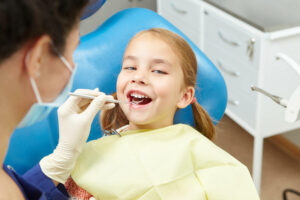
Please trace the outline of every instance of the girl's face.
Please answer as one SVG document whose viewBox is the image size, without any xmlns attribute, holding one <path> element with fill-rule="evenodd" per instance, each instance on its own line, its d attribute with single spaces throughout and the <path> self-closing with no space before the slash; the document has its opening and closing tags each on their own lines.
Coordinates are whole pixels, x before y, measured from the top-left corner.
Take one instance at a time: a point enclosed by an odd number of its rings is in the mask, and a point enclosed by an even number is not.
<svg viewBox="0 0 300 200">
<path fill-rule="evenodd" d="M 129 121 L 130 129 L 151 129 L 164 127 L 173 124 L 173 120 L 176 109 L 186 107 L 191 101 L 194 90 L 190 88 L 188 89 L 183 87 L 183 73 L 176 55 L 168 44 L 162 40 L 148 33 L 144 33 L 131 41 L 125 52 L 123 60 L 122 69 L 118 77 L 117 84 L 117 96 L 119 100 L 124 100 L 137 104 L 120 104 L 121 107 L 126 116 Z"/>
</svg>

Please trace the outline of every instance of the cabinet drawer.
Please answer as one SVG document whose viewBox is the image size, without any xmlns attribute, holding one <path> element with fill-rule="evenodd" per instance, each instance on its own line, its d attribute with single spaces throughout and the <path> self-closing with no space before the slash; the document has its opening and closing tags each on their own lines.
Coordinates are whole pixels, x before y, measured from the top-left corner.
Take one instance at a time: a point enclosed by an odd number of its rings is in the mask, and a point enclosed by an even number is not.
<svg viewBox="0 0 300 200">
<path fill-rule="evenodd" d="M 200 25 L 201 9 L 200 11 L 201 6 L 199 1 L 195 0 L 184 0 L 186 1 L 178 0 L 162 0 L 161 3 L 161 13 L 163 16 L 167 13 L 171 17 L 170 21 L 175 24 L 176 22 L 184 25 L 184 24 L 199 30 L 200 29 Z"/>
<path fill-rule="evenodd" d="M 204 38 L 203 45 L 205 46 L 212 43 L 216 45 L 220 49 L 231 54 L 233 56 L 245 62 L 254 67 L 258 66 L 259 49 L 259 45 L 260 41 L 255 35 L 253 35 L 248 31 L 243 29 L 238 25 L 228 20 L 223 18 L 216 13 L 205 10 L 204 13 Z"/>
<path fill-rule="evenodd" d="M 173 20 L 174 19 L 174 18 L 167 13 L 166 12 L 163 16 L 168 20 L 180 30 L 191 40 L 198 46 L 200 46 L 200 40 L 201 40 L 199 31 L 198 31 L 191 27 L 177 21 L 176 20 Z M 172 23 L 172 20 L 174 21 Z"/>
<path fill-rule="evenodd" d="M 227 85 L 229 92 L 233 86 L 234 87 L 241 91 L 243 91 L 246 93 L 251 92 L 250 87 L 253 85 L 257 85 L 257 78 L 258 74 L 257 70 L 253 69 L 253 67 L 246 62 L 243 62 L 235 58 L 230 56 L 230 54 L 223 52 L 217 48 L 217 47 L 212 44 L 211 45 L 205 46 L 204 50 L 205 54 L 209 57 L 219 70 L 223 76 Z"/>
<path fill-rule="evenodd" d="M 228 91 L 228 101 L 227 108 L 225 109 L 229 110 L 254 129 L 255 129 L 256 123 L 256 104 L 257 106 L 256 96 L 254 92 L 250 93 L 251 92 L 247 93 L 246 92 L 237 90 L 237 88 L 230 88 L 232 89 Z"/>
</svg>

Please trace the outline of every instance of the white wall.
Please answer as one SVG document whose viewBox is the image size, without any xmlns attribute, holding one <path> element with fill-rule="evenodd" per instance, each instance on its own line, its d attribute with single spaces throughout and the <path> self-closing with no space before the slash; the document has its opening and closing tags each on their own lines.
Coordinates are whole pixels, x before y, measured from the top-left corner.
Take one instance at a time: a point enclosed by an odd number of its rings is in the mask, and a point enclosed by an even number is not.
<svg viewBox="0 0 300 200">
<path fill-rule="evenodd" d="M 88 33 L 94 30 L 100 25 L 108 18 L 117 12 L 124 9 L 134 7 L 142 7 L 150 9 L 156 11 L 156 0 L 107 0 L 106 2 L 101 9 L 98 10 L 95 14 L 88 18 L 84 20 L 80 23 L 80 34 L 83 35 Z"/>
</svg>

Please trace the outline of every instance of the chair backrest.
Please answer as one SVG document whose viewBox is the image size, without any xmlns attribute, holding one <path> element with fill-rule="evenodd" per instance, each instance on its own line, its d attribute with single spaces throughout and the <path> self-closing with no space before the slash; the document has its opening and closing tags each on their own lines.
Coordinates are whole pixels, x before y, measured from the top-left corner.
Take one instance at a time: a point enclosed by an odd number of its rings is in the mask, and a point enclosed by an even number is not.
<svg viewBox="0 0 300 200">
<path fill-rule="evenodd" d="M 130 39 L 139 31 L 157 27 L 168 29 L 180 35 L 188 41 L 196 55 L 198 64 L 197 85 L 196 97 L 199 102 L 212 118 L 215 124 L 222 118 L 227 104 L 227 92 L 225 83 L 223 78 L 217 69 L 212 63 L 184 34 L 158 14 L 152 11 L 141 8 L 131 8 L 119 12 L 111 17 L 93 32 L 81 38 L 81 43 L 75 53 L 74 58 L 78 66 L 74 81 L 73 90 L 80 88 L 84 88 L 93 89 L 97 87 L 102 91 L 108 94 L 115 92 L 116 79 L 121 68 L 123 54 Z M 12 137 L 5 163 L 14 167 L 17 172 L 22 173 L 34 165 L 44 156 L 52 152 L 56 145 L 58 140 L 58 130 L 57 115 L 56 110 L 51 112 L 48 118 L 30 127 L 16 130 Z M 192 112 L 190 105 L 185 109 L 181 110 L 176 113 L 174 123 L 184 123 L 194 125 Z M 99 119 L 97 116 L 93 123 L 89 140 L 98 138 L 102 136 L 101 128 L 99 124 Z"/>
</svg>

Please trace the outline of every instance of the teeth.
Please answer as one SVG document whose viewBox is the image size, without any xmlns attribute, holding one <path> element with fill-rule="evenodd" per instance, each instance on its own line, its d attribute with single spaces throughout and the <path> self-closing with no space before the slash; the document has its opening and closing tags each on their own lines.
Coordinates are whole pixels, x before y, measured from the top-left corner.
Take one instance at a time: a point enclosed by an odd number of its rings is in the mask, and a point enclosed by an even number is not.
<svg viewBox="0 0 300 200">
<path fill-rule="evenodd" d="M 133 96 L 131 97 L 138 98 L 147 98 L 149 97 L 139 94 L 133 93 L 129 95 Z"/>
</svg>

